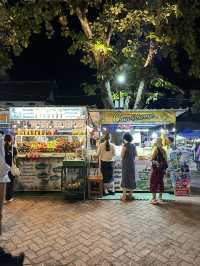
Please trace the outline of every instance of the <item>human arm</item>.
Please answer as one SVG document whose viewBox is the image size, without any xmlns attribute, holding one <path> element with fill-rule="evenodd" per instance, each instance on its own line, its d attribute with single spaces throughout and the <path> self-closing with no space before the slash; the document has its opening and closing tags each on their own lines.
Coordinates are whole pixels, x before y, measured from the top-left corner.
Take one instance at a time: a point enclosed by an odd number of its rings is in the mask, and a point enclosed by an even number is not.
<svg viewBox="0 0 200 266">
<path fill-rule="evenodd" d="M 157 157 L 158 153 L 158 151 L 157 147 L 154 147 L 154 149 L 152 155 L 152 161 L 155 161 Z"/>
<path fill-rule="evenodd" d="M 16 147 L 13 147 L 13 157 L 15 158 L 17 155 L 17 151 Z"/>
<path fill-rule="evenodd" d="M 158 151 L 157 146 L 156 148 L 155 146 L 153 151 L 151 161 L 152 159 L 152 164 L 153 166 L 157 166 L 158 168 L 159 164 L 157 160 Z"/>
<path fill-rule="evenodd" d="M 5 160 L 5 153 L 4 144 L 4 140 L 3 136 L 0 136 L 0 156 L 2 156 Z"/>
<path fill-rule="evenodd" d="M 136 146 L 135 147 L 135 157 L 137 157 L 138 156 Z"/>
<path fill-rule="evenodd" d="M 112 155 L 113 157 L 116 156 L 116 150 L 114 145 L 113 144 L 111 150 L 112 148 Z"/>
<path fill-rule="evenodd" d="M 101 155 L 102 149 L 102 145 L 100 144 L 97 151 L 97 156 L 99 157 Z"/>
<path fill-rule="evenodd" d="M 125 155 L 126 149 L 126 148 L 123 144 L 121 152 L 121 158 L 123 159 Z"/>
</svg>

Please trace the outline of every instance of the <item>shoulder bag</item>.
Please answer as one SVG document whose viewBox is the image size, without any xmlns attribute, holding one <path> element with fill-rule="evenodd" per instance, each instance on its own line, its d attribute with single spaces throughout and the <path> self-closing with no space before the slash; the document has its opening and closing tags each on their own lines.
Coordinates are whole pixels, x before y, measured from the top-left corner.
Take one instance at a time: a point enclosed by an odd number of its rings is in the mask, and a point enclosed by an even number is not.
<svg viewBox="0 0 200 266">
<path fill-rule="evenodd" d="M 13 145 L 12 146 L 12 159 L 11 174 L 15 177 L 21 176 L 20 175 L 20 170 L 16 165 L 14 158 Z"/>
</svg>

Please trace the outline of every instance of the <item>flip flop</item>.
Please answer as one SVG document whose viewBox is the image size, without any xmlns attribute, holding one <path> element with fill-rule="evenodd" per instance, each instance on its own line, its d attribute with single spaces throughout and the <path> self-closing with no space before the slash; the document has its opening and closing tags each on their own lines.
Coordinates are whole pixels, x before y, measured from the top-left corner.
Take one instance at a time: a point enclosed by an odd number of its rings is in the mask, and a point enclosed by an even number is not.
<svg viewBox="0 0 200 266">
<path fill-rule="evenodd" d="M 149 202 L 153 205 L 157 205 L 158 203 L 158 201 L 156 200 L 152 200 Z"/>
<path fill-rule="evenodd" d="M 126 202 L 128 200 L 123 196 L 121 196 L 120 199 L 121 201 Z"/>
<path fill-rule="evenodd" d="M 135 197 L 132 195 L 127 195 L 127 199 L 130 200 L 135 200 Z"/>
</svg>

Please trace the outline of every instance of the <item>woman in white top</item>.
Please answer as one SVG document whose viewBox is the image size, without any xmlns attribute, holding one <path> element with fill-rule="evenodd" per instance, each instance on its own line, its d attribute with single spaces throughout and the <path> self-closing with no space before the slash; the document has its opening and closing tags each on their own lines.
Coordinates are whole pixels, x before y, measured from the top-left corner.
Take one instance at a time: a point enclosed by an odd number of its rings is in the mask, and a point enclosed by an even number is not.
<svg viewBox="0 0 200 266">
<path fill-rule="evenodd" d="M 10 170 L 10 167 L 6 164 L 5 159 L 4 142 L 3 134 L 1 132 L 0 134 L 0 236 L 1 234 L 1 223 L 2 219 L 3 205 L 5 197 L 6 188 L 6 184 L 9 182 L 10 182 L 8 175 L 8 171 Z"/>
<path fill-rule="evenodd" d="M 107 133 L 104 138 L 105 140 L 104 142 L 100 144 L 99 148 L 97 153 L 99 157 L 101 168 L 101 172 L 103 177 L 104 187 L 104 193 L 109 195 L 108 188 L 110 186 L 112 187 L 112 191 L 109 193 L 114 194 L 115 192 L 114 184 L 113 169 L 113 158 L 115 155 L 115 149 L 114 145 L 110 143 L 110 137 L 109 133 Z"/>
</svg>

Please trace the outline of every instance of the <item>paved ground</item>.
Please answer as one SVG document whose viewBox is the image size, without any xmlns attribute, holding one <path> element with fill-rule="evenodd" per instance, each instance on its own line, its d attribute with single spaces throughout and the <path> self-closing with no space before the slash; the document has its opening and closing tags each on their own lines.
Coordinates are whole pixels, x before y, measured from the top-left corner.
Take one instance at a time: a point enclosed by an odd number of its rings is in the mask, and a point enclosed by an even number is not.
<svg viewBox="0 0 200 266">
<path fill-rule="evenodd" d="M 16 255 L 23 250 L 26 255 L 25 265 L 61 266 L 62 265 L 104 265 L 125 266 L 138 265 L 160 265 L 179 266 L 200 265 L 200 198 L 192 198 L 188 200 L 183 198 L 177 202 L 164 203 L 160 206 L 153 206 L 144 201 L 138 201 L 127 203 L 123 203 L 119 201 L 93 201 L 81 203 L 66 203 L 63 199 L 33 198 L 17 198 L 15 201 L 6 206 L 4 213 L 4 219 L 3 234 L 0 238 L 0 245 Z"/>
</svg>

